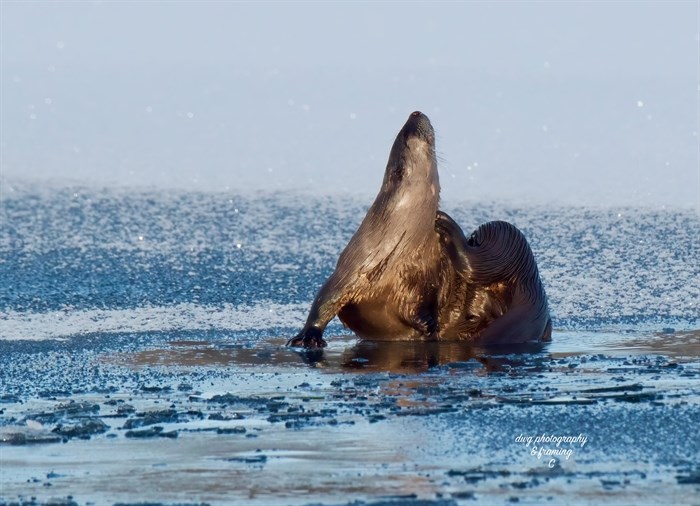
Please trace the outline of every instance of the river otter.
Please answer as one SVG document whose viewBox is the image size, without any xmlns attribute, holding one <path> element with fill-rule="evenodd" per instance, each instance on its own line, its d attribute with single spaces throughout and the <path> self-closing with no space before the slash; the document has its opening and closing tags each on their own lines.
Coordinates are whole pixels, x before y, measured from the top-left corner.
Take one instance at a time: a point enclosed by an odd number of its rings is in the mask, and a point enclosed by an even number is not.
<svg viewBox="0 0 700 506">
<path fill-rule="evenodd" d="M 313 303 L 304 329 L 286 345 L 316 348 L 327 346 L 321 334 L 335 315 L 361 338 L 376 340 L 462 340 L 483 344 L 536 342 L 550 339 L 551 325 L 546 298 L 532 251 L 522 233 L 510 223 L 499 221 L 482 224 L 468 239 L 451 217 L 438 209 L 439 187 L 434 131 L 428 117 L 417 111 L 411 114 L 393 144 L 380 191 L 360 226 L 340 256 L 335 270 L 321 288 Z"/>
</svg>

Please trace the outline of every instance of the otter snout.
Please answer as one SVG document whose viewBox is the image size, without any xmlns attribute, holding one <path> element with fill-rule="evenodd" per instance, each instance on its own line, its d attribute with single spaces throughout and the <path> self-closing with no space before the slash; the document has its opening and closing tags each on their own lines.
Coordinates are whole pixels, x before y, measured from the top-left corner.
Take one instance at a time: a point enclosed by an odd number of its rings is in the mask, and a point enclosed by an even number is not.
<svg viewBox="0 0 700 506">
<path fill-rule="evenodd" d="M 417 137 L 431 144 L 434 142 L 434 131 L 429 119 L 426 115 L 419 111 L 412 112 L 402 130 L 406 138 L 413 136 Z"/>
<path fill-rule="evenodd" d="M 409 115 L 408 119 L 397 135 L 391 150 L 384 178 L 383 191 L 391 192 L 399 190 L 405 191 L 409 188 L 415 189 L 420 193 L 425 193 L 425 181 L 430 185 L 429 192 L 437 200 L 437 194 L 439 187 L 435 154 L 435 140 L 433 128 L 428 117 L 419 111 L 415 111 Z M 415 183 L 420 187 L 414 188 Z"/>
</svg>

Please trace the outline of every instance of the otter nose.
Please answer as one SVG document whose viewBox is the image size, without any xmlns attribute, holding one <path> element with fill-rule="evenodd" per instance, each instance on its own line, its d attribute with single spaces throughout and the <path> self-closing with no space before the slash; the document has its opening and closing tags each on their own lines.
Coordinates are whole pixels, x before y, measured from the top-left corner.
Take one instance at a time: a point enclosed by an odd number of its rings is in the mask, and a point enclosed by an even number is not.
<svg viewBox="0 0 700 506">
<path fill-rule="evenodd" d="M 415 135 L 427 141 L 431 141 L 434 136 L 434 132 L 430 121 L 426 115 L 419 111 L 414 111 L 409 117 L 404 128 L 405 133 L 409 135 Z"/>
</svg>

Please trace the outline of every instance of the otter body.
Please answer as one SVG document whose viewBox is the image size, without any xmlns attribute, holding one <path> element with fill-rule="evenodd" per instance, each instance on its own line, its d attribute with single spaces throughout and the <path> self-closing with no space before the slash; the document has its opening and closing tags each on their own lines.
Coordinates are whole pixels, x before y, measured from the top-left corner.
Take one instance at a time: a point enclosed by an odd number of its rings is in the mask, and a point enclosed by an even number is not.
<svg viewBox="0 0 700 506">
<path fill-rule="evenodd" d="M 321 347 L 326 345 L 321 334 L 335 315 L 361 338 L 377 340 L 467 340 L 486 344 L 531 342 L 549 339 L 551 327 L 545 294 L 531 249 L 519 230 L 506 222 L 492 222 L 481 226 L 467 239 L 458 225 L 445 213 L 438 210 L 439 184 L 433 129 L 427 116 L 419 112 L 413 112 L 399 133 L 392 147 L 381 189 L 360 226 L 340 256 L 335 270 L 321 288 L 312 305 L 306 324 L 300 333 L 287 344 L 292 346 Z"/>
</svg>

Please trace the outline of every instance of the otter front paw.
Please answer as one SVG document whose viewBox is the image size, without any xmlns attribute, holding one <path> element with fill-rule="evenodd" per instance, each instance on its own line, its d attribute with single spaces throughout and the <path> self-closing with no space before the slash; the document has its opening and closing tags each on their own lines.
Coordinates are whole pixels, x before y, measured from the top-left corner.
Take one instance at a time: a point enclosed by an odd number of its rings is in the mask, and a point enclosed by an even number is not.
<svg viewBox="0 0 700 506">
<path fill-rule="evenodd" d="M 285 345 L 293 347 L 316 348 L 322 348 L 327 346 L 327 342 L 322 337 L 322 330 L 315 327 L 311 327 L 307 329 L 304 329 L 295 337 L 289 340 Z"/>
</svg>

